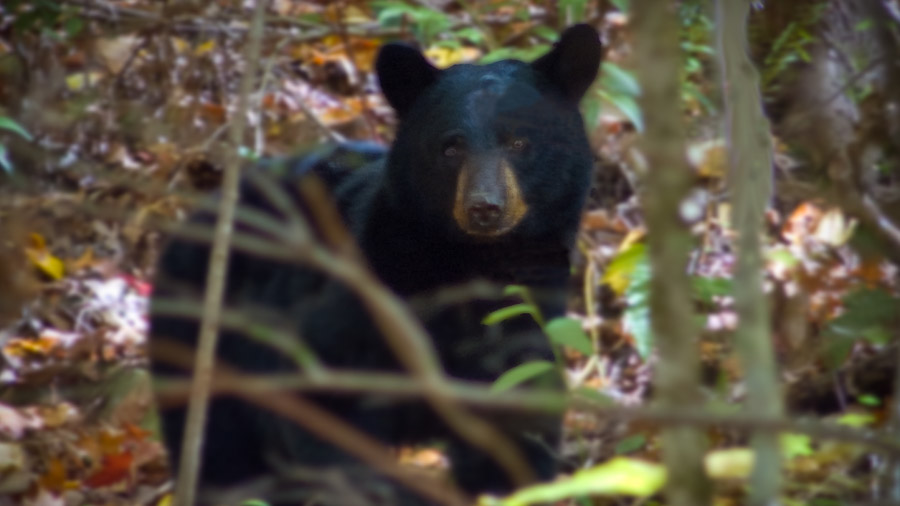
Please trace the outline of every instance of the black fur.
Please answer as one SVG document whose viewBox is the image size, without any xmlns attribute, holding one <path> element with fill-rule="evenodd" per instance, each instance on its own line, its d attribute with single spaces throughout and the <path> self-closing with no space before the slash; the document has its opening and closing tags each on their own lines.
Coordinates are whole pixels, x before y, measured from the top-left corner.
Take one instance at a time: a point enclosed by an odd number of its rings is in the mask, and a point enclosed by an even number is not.
<svg viewBox="0 0 900 506">
<path fill-rule="evenodd" d="M 530 287 L 546 319 L 563 315 L 570 254 L 589 184 L 592 157 L 577 104 L 597 74 L 601 50 L 596 31 L 582 24 L 567 30 L 555 48 L 532 64 L 507 59 L 486 66 L 458 65 L 442 71 L 431 66 L 417 50 L 398 44 L 383 47 L 376 65 L 382 89 L 401 119 L 395 141 L 385 156 L 370 147 L 348 146 L 291 162 L 284 186 L 291 189 L 295 178 L 310 171 L 322 177 L 334 193 L 339 208 L 371 269 L 389 289 L 409 300 L 475 279 Z M 324 363 L 337 368 L 400 370 L 365 309 L 346 287 L 297 265 L 276 263 L 235 251 L 228 274 L 227 307 L 268 325 L 297 332 Z M 232 398 L 216 398 L 212 404 L 204 447 L 203 482 L 210 485 L 230 485 L 273 472 L 268 457 L 304 467 L 353 466 L 353 459 L 289 422 Z M 511 302 L 486 298 L 445 307 L 427 307 L 419 314 L 431 335 L 443 367 L 452 377 L 490 382 L 515 365 L 534 359 L 554 360 L 552 349 L 531 317 L 516 317 L 493 327 L 481 324 L 483 316 Z M 312 398 L 360 429 L 389 444 L 442 439 L 447 442 L 455 476 L 460 486 L 471 493 L 510 491 L 511 483 L 492 460 L 467 445 L 419 402 L 387 402 L 336 395 L 317 395 Z M 511 167 L 528 210 L 512 229 L 496 236 L 471 236 L 455 221 L 452 211 L 461 167 L 498 171 L 497 159 Z M 521 447 L 539 479 L 551 479 L 557 470 L 554 452 L 561 431 L 559 416 L 497 418 L 493 420 Z M 156 297 L 201 296 L 209 246 L 174 240 L 162 255 Z M 233 367 L 256 374 L 294 369 L 291 361 L 231 330 L 221 336 L 218 357 Z M 194 346 L 198 322 L 159 314 L 152 317 L 153 342 L 164 336 Z M 184 408 L 164 412 L 165 438 L 174 457 L 180 449 Z M 252 185 L 246 185 L 241 204 L 275 213 Z M 419 500 L 401 491 L 387 503 L 417 504 Z M 154 360 L 156 374 L 179 374 L 178 369 Z M 559 388 L 559 376 L 548 380 Z"/>
</svg>

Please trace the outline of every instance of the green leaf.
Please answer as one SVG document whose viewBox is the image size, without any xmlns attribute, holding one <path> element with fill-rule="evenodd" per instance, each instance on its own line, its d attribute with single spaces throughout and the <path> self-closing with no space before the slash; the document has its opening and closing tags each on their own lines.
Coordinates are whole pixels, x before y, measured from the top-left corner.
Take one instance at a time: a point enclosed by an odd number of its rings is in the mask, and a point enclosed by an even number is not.
<svg viewBox="0 0 900 506">
<path fill-rule="evenodd" d="M 805 434 L 789 433 L 784 433 L 780 435 L 779 442 L 784 459 L 791 459 L 795 457 L 812 455 L 814 451 L 811 445 L 811 437 Z"/>
<path fill-rule="evenodd" d="M 507 297 L 517 296 L 524 299 L 528 296 L 529 290 L 527 286 L 521 285 L 506 285 L 504 288 L 503 295 Z"/>
<path fill-rule="evenodd" d="M 585 96 L 581 104 L 582 114 L 590 132 L 599 127 L 600 121 L 601 103 L 603 98 L 599 92 L 597 93 L 590 93 Z"/>
<path fill-rule="evenodd" d="M 79 17 L 68 17 L 64 22 L 63 27 L 68 37 L 73 37 L 81 33 L 84 27 L 84 20 Z"/>
<path fill-rule="evenodd" d="M 682 98 L 686 101 L 691 99 L 695 100 L 704 107 L 704 108 L 708 113 L 712 113 L 716 111 L 716 107 L 702 91 L 692 82 L 684 80 L 682 88 Z"/>
<path fill-rule="evenodd" d="M 501 506 L 524 506 L 539 503 L 548 503 L 585 495 L 624 495 L 638 497 L 648 497 L 660 492 L 666 480 L 666 472 L 664 467 L 658 464 L 622 457 L 616 457 L 598 466 L 577 472 L 568 479 L 562 479 L 552 483 L 534 486 L 523 489 L 499 502 Z"/>
<path fill-rule="evenodd" d="M 846 506 L 847 503 L 841 500 L 832 499 L 826 498 L 813 498 L 808 504 L 811 506 Z"/>
<path fill-rule="evenodd" d="M 535 308 L 531 304 L 521 303 L 496 310 L 490 313 L 482 319 L 482 324 L 487 325 L 494 325 L 514 317 L 526 314 L 533 315 L 535 314 Z"/>
<path fill-rule="evenodd" d="M 558 32 L 544 25 L 537 25 L 532 31 L 533 34 L 541 38 L 547 42 L 552 42 L 557 40 L 559 36 Z"/>
<path fill-rule="evenodd" d="M 875 344 L 884 344 L 890 341 L 891 335 L 890 328 L 898 321 L 898 313 L 896 309 L 900 303 L 898 299 L 885 290 L 864 288 L 849 293 L 844 300 L 844 312 L 829 322 L 825 329 L 825 335 L 834 339 L 842 339 L 851 342 L 862 339 Z"/>
<path fill-rule="evenodd" d="M 521 364 L 505 372 L 495 381 L 491 387 L 491 391 L 498 392 L 508 390 L 540 375 L 550 370 L 554 369 L 555 365 L 551 362 L 547 361 L 533 361 Z"/>
<path fill-rule="evenodd" d="M 455 36 L 459 39 L 464 40 L 476 45 L 480 44 L 484 42 L 484 35 L 481 30 L 474 27 L 463 27 L 454 31 Z"/>
<path fill-rule="evenodd" d="M 538 44 L 529 48 L 517 48 L 507 47 L 499 48 L 486 54 L 480 59 L 480 63 L 485 64 L 492 63 L 504 59 L 517 59 L 526 62 L 531 62 L 549 51 L 550 47 L 548 44 Z"/>
<path fill-rule="evenodd" d="M 602 282 L 609 285 L 612 290 L 618 294 L 624 294 L 631 282 L 632 277 L 640 264 L 648 262 L 646 248 L 644 244 L 640 243 L 635 243 L 618 253 L 613 259 L 607 267 L 602 278 Z"/>
<path fill-rule="evenodd" d="M 710 46 L 706 44 L 699 44 L 687 41 L 681 43 L 681 47 L 685 52 L 712 55 L 715 53 L 714 49 Z"/>
<path fill-rule="evenodd" d="M 611 62 L 603 62 L 601 66 L 601 77 L 600 84 L 602 89 L 612 92 L 616 92 L 634 97 L 640 96 L 641 92 L 640 84 L 632 73 Z"/>
<path fill-rule="evenodd" d="M 257 499 L 250 499 L 242 502 L 241 501 L 241 506 L 269 506 L 269 503 L 265 501 Z"/>
<path fill-rule="evenodd" d="M 632 253 L 627 250 L 614 260 L 608 269 L 613 267 L 617 260 L 622 259 L 622 270 L 627 270 L 628 282 L 624 295 L 627 306 L 623 316 L 624 328 L 634 336 L 637 350 L 644 360 L 652 353 L 654 339 L 651 326 L 650 298 L 651 268 L 645 248 L 642 244 L 637 244 L 628 249 L 633 251 Z"/>
<path fill-rule="evenodd" d="M 860 394 L 856 399 L 858 403 L 864 406 L 873 407 L 878 407 L 882 405 L 881 399 L 874 395 L 868 394 Z"/>
<path fill-rule="evenodd" d="M 634 337 L 637 350 L 641 357 L 645 360 L 652 354 L 654 338 L 652 330 L 650 309 L 648 305 L 629 305 L 623 316 L 623 322 L 625 326 L 631 333 Z"/>
<path fill-rule="evenodd" d="M 612 105 L 622 113 L 635 127 L 641 133 L 644 127 L 640 106 L 634 97 L 620 93 L 609 93 L 601 89 L 599 92 L 602 99 Z"/>
<path fill-rule="evenodd" d="M 714 296 L 726 296 L 731 294 L 733 289 L 732 280 L 727 278 L 692 276 L 692 284 L 695 297 L 701 301 L 707 303 L 711 303 Z"/>
<path fill-rule="evenodd" d="M 867 413 L 855 413 L 851 412 L 840 416 L 837 421 L 838 424 L 858 428 L 869 427 L 873 425 L 877 422 L 875 415 Z"/>
<path fill-rule="evenodd" d="M 558 0 L 557 5 L 558 12 L 566 14 L 566 19 L 573 23 L 577 23 L 584 20 L 585 8 L 588 0 Z"/>
<path fill-rule="evenodd" d="M 800 261 L 787 247 L 777 247 L 770 250 L 767 255 L 767 260 L 770 262 L 779 264 L 786 270 L 790 270 L 799 265 Z"/>
<path fill-rule="evenodd" d="M 8 153 L 7 149 L 5 145 L 0 144 L 0 165 L 6 173 L 11 174 L 13 171 L 13 167 L 11 162 L 8 157 Z"/>
<path fill-rule="evenodd" d="M 587 356 L 592 355 L 594 351 L 592 343 L 590 339 L 584 331 L 580 322 L 572 318 L 564 317 L 553 318 L 546 326 L 544 330 L 554 344 L 567 346 L 576 350 Z"/>
<path fill-rule="evenodd" d="M 11 131 L 19 135 L 25 139 L 30 141 L 34 140 L 30 133 L 25 130 L 21 125 L 11 118 L 3 116 L 0 116 L 0 129 Z"/>
<path fill-rule="evenodd" d="M 614 5 L 619 11 L 624 13 L 628 12 L 629 6 L 629 1 L 627 0 L 611 0 L 612 5 Z"/>
<path fill-rule="evenodd" d="M 647 437 L 643 434 L 634 434 L 623 439 L 617 443 L 614 450 L 617 455 L 622 455 L 636 451 L 643 447 L 647 442 Z"/>
<path fill-rule="evenodd" d="M 859 32 L 868 30 L 872 27 L 874 23 L 873 23 L 872 19 L 865 19 L 855 23 L 854 30 Z"/>
</svg>

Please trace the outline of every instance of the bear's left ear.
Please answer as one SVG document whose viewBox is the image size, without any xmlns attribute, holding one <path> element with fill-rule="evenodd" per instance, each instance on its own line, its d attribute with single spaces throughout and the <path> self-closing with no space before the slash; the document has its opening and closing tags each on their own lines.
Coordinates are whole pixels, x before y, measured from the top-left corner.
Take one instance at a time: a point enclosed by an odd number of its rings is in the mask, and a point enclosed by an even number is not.
<svg viewBox="0 0 900 506">
<path fill-rule="evenodd" d="M 405 117 L 414 102 L 425 89 L 437 80 L 440 70 L 431 65 L 420 51 L 407 45 L 399 44 L 389 44 L 382 47 L 378 55 L 375 67 L 382 92 L 401 118 Z"/>
<path fill-rule="evenodd" d="M 568 28 L 564 31 L 552 50 L 532 63 L 533 69 L 547 78 L 551 84 L 560 90 L 565 98 L 577 104 L 597 76 L 602 55 L 602 48 L 597 31 L 591 26 L 584 24 L 579 24 Z"/>
</svg>

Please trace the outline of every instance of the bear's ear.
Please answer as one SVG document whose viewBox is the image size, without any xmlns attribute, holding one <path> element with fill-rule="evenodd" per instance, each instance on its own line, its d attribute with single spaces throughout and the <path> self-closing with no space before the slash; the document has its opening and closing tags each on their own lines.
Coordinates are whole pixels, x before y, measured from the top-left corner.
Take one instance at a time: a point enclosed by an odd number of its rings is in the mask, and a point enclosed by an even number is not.
<svg viewBox="0 0 900 506">
<path fill-rule="evenodd" d="M 376 63 L 376 70 L 382 92 L 401 118 L 405 116 L 413 103 L 425 89 L 436 81 L 440 71 L 429 63 L 420 51 L 412 47 L 401 44 L 389 44 L 382 47 L 378 55 Z"/>
<path fill-rule="evenodd" d="M 565 98 L 577 104 L 597 76 L 602 54 L 602 48 L 597 31 L 591 26 L 584 24 L 579 24 L 566 29 L 552 50 L 532 63 L 533 69 L 547 78 L 551 84 L 560 90 Z"/>
</svg>

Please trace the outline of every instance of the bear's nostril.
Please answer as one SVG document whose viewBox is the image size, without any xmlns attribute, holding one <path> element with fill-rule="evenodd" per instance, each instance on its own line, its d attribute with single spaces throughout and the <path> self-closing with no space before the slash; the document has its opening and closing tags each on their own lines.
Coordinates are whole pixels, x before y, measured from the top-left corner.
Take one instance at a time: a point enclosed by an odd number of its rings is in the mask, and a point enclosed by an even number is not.
<svg viewBox="0 0 900 506">
<path fill-rule="evenodd" d="M 470 205 L 468 212 L 470 221 L 477 226 L 486 228 L 494 226 L 499 222 L 502 212 L 500 206 L 493 204 L 483 202 Z"/>
</svg>

